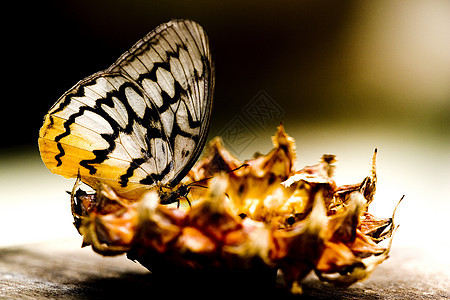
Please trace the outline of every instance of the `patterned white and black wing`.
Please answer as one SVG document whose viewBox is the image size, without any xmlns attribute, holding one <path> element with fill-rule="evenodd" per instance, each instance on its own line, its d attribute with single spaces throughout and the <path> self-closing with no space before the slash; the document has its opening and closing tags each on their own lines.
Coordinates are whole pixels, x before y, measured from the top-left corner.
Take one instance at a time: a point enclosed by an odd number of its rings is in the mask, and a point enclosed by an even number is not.
<svg viewBox="0 0 450 300">
<path fill-rule="evenodd" d="M 135 199 L 146 189 L 157 184 L 175 184 L 183 178 L 195 162 L 203 148 L 209 127 L 214 83 L 213 67 L 206 34 L 197 23 L 187 20 L 173 20 L 160 26 L 143 38 L 124 54 L 112 66 L 81 81 L 59 99 L 46 115 L 43 126 L 40 131 L 39 146 L 43 161 L 52 172 L 68 177 L 76 177 L 80 174 L 81 180 L 94 187 L 99 181 L 111 185 L 120 195 Z"/>
</svg>

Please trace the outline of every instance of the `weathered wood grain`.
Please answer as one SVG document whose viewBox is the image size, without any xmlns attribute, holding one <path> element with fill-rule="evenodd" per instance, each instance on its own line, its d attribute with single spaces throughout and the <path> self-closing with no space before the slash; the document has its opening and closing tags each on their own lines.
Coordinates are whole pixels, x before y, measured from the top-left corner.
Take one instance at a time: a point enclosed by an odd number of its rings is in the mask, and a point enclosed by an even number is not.
<svg viewBox="0 0 450 300">
<path fill-rule="evenodd" d="M 87 299 L 110 298 L 118 299 L 149 298 L 163 294 L 168 297 L 203 296 L 216 297 L 220 295 L 238 296 L 251 295 L 260 295 L 288 296 L 288 292 L 280 287 L 283 278 L 278 278 L 277 285 L 271 285 L 266 282 L 251 282 L 251 279 L 244 276 L 239 279 L 240 283 L 220 276 L 210 278 L 198 277 L 193 274 L 161 276 L 154 274 L 123 256 L 115 257 L 103 257 L 94 253 L 90 248 L 79 248 L 79 240 L 63 240 L 59 241 L 12 248 L 0 249 L 0 299 Z M 433 264 L 425 257 L 413 249 L 401 248 L 393 250 L 391 258 L 378 267 L 369 279 L 346 289 L 337 288 L 321 282 L 312 274 L 307 278 L 303 287 L 305 293 L 298 298 L 317 299 L 446 299 L 450 298 L 448 265 Z M 247 291 L 242 290 L 242 286 L 247 286 L 245 280 L 249 280 L 249 287 Z"/>
</svg>

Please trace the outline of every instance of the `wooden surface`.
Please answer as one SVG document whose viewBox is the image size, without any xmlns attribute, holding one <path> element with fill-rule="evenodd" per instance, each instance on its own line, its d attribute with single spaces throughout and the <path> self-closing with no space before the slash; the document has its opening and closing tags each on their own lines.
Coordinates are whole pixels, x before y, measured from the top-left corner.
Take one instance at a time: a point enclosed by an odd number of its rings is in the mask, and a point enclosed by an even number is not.
<svg viewBox="0 0 450 300">
<path fill-rule="evenodd" d="M 167 277 L 163 278 L 149 272 L 138 264 L 128 260 L 125 256 L 113 257 L 103 257 L 94 253 L 90 248 L 80 249 L 80 239 L 65 239 L 60 241 L 0 249 L 0 299 L 16 298 L 25 299 L 90 299 L 114 297 L 114 299 L 150 297 L 162 293 L 166 296 L 197 296 L 201 295 L 212 297 L 226 294 L 238 297 L 245 294 L 256 295 L 290 296 L 281 286 L 281 278 L 275 286 L 264 284 L 252 286 L 246 291 L 224 278 L 210 278 L 211 282 L 191 278 Z M 369 279 L 346 289 L 337 288 L 320 282 L 313 274 L 307 278 L 304 285 L 304 294 L 297 298 L 304 299 L 422 299 L 450 299 L 449 272 L 450 266 L 448 262 L 440 263 L 436 256 L 427 254 L 415 249 L 400 247 L 394 247 L 390 258 L 377 268 Z"/>
</svg>

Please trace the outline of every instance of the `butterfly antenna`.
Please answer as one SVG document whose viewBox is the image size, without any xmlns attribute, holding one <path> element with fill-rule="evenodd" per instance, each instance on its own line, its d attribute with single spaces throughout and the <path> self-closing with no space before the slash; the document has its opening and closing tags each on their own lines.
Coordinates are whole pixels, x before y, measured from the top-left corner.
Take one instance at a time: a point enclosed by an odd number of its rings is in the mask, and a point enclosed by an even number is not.
<svg viewBox="0 0 450 300">
<path fill-rule="evenodd" d="M 209 177 L 204 179 L 198 180 L 188 184 L 188 186 L 195 186 L 200 187 L 207 188 L 207 187 L 199 185 L 194 185 L 197 183 L 203 181 L 209 180 L 213 178 L 213 176 Z M 250 165 L 246 163 L 245 163 L 240 166 L 234 169 L 228 171 L 225 173 L 231 173 L 236 171 L 244 167 L 246 167 Z"/>
<path fill-rule="evenodd" d="M 208 187 L 203 185 L 195 184 L 195 182 L 193 182 L 187 185 L 190 187 L 194 186 L 195 187 L 208 188 Z"/>
<path fill-rule="evenodd" d="M 240 166 L 232 170 L 226 172 L 226 173 L 230 173 L 238 170 L 244 167 L 246 167 L 250 165 L 246 163 L 245 163 Z"/>
</svg>

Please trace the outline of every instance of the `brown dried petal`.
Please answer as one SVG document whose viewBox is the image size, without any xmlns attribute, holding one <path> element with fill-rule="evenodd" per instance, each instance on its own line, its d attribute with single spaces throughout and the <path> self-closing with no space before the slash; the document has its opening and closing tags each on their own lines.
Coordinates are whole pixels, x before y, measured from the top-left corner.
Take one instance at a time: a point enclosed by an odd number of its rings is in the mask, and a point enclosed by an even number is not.
<svg viewBox="0 0 450 300">
<path fill-rule="evenodd" d="M 276 134 L 272 138 L 272 140 L 274 147 L 267 155 L 262 155 L 245 162 L 251 167 L 244 169 L 248 171 L 247 176 L 258 177 L 278 177 L 284 180 L 294 172 L 294 168 L 296 161 L 296 148 L 294 139 L 287 135 L 282 124 L 278 126 Z"/>
<path fill-rule="evenodd" d="M 166 207 L 159 204 L 159 198 L 156 191 L 150 191 L 144 195 L 139 206 L 139 229 L 137 235 L 137 241 L 143 249 L 148 248 L 156 250 L 158 252 L 163 253 L 167 248 L 168 243 L 172 241 L 180 235 L 186 215 L 182 210 L 178 210 Z"/>
<path fill-rule="evenodd" d="M 383 231 L 392 223 L 392 219 L 390 218 L 377 218 L 371 214 L 367 212 L 364 212 L 363 216 L 361 218 L 360 230 L 362 234 L 369 236 L 376 239 L 380 237 Z"/>
<path fill-rule="evenodd" d="M 333 273 L 342 271 L 351 266 L 361 262 L 361 260 L 357 258 L 349 248 L 348 246 L 340 242 L 336 243 L 330 242 L 326 242 L 325 246 L 321 256 L 316 266 L 317 271 L 325 273 Z"/>
<path fill-rule="evenodd" d="M 225 172 L 233 170 L 239 167 L 242 163 L 229 152 L 224 146 L 222 141 L 219 137 L 215 137 L 206 147 L 205 153 L 190 171 L 187 176 L 191 181 L 199 181 L 210 177 L 220 173 L 220 172 L 225 171 Z"/>
<path fill-rule="evenodd" d="M 360 220 L 361 211 L 365 208 L 367 200 L 358 192 L 353 192 L 350 198 L 349 203 L 346 209 L 343 213 L 333 216 L 330 220 L 329 228 L 331 236 L 331 241 L 347 243 L 350 243 L 354 241 L 356 237 L 356 233 Z"/>
<path fill-rule="evenodd" d="M 324 249 L 324 244 L 326 240 L 326 230 L 328 223 L 322 192 L 318 192 L 315 196 L 312 210 L 308 217 L 303 221 L 297 223 L 290 229 L 286 231 L 277 230 L 274 234 L 274 242 L 277 247 L 277 251 L 272 254 L 274 259 L 280 261 L 280 267 L 284 275 L 286 280 L 290 286 L 296 282 L 301 280 L 312 270 L 312 266 L 316 265 L 320 258 Z"/>
<path fill-rule="evenodd" d="M 228 232 L 236 230 L 240 228 L 240 218 L 231 211 L 228 206 L 225 199 L 226 195 L 225 193 L 228 183 L 224 176 L 220 176 L 213 179 L 211 183 L 210 196 L 194 206 L 192 208 L 188 215 L 189 223 L 190 225 L 201 229 L 206 232 L 217 240 L 224 241 L 224 237 Z"/>
<path fill-rule="evenodd" d="M 190 252 L 200 254 L 212 254 L 216 252 L 217 248 L 217 243 L 199 230 L 194 227 L 185 226 L 187 227 L 183 227 L 182 231 L 180 235 L 177 240 L 175 247 L 179 248 L 180 252 Z"/>
<path fill-rule="evenodd" d="M 382 253 L 386 251 L 386 248 L 380 246 L 373 242 L 371 238 L 366 236 L 363 234 L 358 230 L 357 229 L 355 241 L 349 245 L 351 249 L 357 256 L 362 257 L 367 257 L 373 254 L 378 254 Z"/>
</svg>

